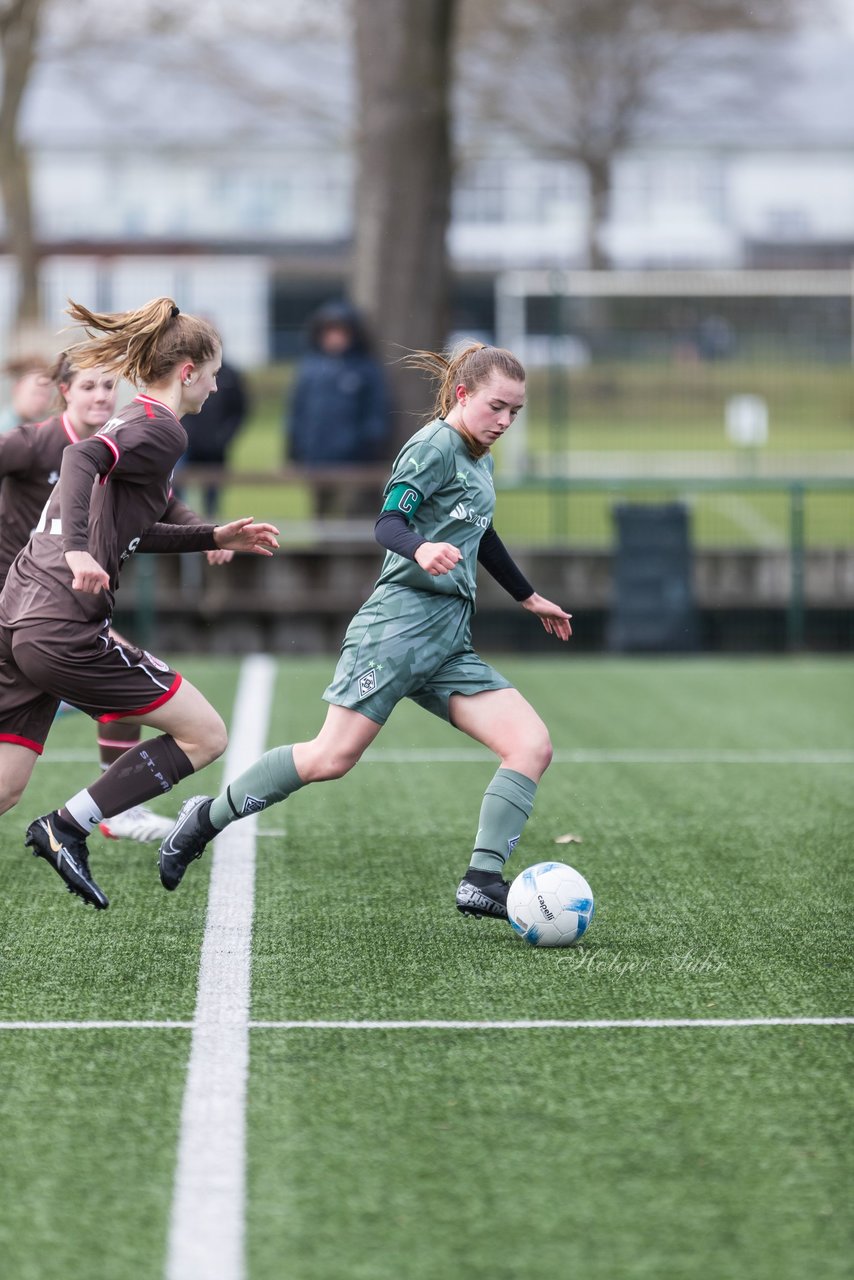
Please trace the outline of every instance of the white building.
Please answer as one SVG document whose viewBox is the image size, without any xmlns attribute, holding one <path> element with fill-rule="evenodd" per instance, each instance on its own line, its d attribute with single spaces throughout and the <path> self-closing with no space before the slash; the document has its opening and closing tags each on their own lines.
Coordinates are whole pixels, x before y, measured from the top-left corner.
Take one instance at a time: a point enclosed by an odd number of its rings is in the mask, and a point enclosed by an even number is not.
<svg viewBox="0 0 854 1280">
<path fill-rule="evenodd" d="M 232 358 L 249 365 L 290 350 L 289 332 L 315 301 L 344 285 L 352 223 L 353 163 L 348 150 L 308 122 L 265 117 L 261 126 L 218 117 L 209 93 L 164 94 L 159 111 L 139 119 L 131 91 L 124 112 L 94 110 L 90 82 L 81 88 L 69 67 L 65 83 L 61 66 L 33 82 L 23 128 L 32 153 L 34 202 L 39 237 L 46 252 L 42 282 L 47 323 L 60 328 L 66 296 L 80 297 L 100 309 L 122 309 L 155 292 L 175 294 L 187 309 L 209 314 L 220 324 Z M 783 85 L 762 122 L 716 116 L 681 136 L 664 118 L 615 161 L 611 210 L 604 236 L 615 267 L 736 267 L 748 265 L 846 265 L 854 256 L 854 37 L 802 40 L 797 47 L 801 76 Z M 467 327 L 488 326 L 491 280 L 508 267 L 583 267 L 588 196 L 584 173 L 569 163 L 544 160 L 516 149 L 509 163 L 507 147 L 482 136 L 459 168 L 448 241 L 452 262 L 472 302 Z M 0 333 L 8 332 L 13 306 L 13 265 L 0 257 Z M 143 81 L 149 94 L 156 58 Z"/>
</svg>

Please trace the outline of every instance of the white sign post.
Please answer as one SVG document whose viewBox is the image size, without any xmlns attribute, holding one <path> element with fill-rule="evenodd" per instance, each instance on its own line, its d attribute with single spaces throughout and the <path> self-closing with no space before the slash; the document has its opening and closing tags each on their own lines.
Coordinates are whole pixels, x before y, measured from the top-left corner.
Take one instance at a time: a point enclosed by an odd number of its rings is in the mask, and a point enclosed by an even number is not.
<svg viewBox="0 0 854 1280">
<path fill-rule="evenodd" d="M 737 394 L 727 398 L 725 409 L 725 421 L 727 437 L 734 444 L 749 451 L 755 468 L 758 455 L 758 450 L 768 442 L 769 430 L 769 414 L 767 402 L 763 397 L 753 394 Z"/>
</svg>

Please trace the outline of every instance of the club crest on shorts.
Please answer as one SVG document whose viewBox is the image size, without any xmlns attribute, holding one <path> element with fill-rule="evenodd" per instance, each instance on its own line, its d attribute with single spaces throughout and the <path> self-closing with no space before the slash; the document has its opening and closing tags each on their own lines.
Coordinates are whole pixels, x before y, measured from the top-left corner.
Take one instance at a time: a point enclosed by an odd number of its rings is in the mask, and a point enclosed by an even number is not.
<svg viewBox="0 0 854 1280">
<path fill-rule="evenodd" d="M 359 697 L 363 698 L 374 692 L 377 687 L 377 679 L 375 669 L 369 669 L 358 678 L 358 687 Z"/>
<path fill-rule="evenodd" d="M 241 816 L 245 816 L 262 811 L 265 807 L 265 801 L 259 798 L 247 794 L 244 800 L 241 810 Z"/>
<path fill-rule="evenodd" d="M 168 664 L 148 651 L 143 650 L 144 655 L 150 665 L 157 671 L 164 672 L 168 670 Z"/>
</svg>

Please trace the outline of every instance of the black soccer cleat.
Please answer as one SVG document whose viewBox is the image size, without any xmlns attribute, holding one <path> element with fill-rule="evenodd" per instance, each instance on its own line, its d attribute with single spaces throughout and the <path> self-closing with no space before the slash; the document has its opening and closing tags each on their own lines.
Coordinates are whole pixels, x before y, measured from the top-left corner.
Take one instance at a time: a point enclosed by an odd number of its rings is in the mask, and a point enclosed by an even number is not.
<svg viewBox="0 0 854 1280">
<path fill-rule="evenodd" d="M 25 845 L 33 850 L 33 855 L 45 859 L 57 872 L 65 883 L 69 891 L 97 909 L 106 909 L 109 905 L 109 900 L 92 877 L 88 863 L 88 849 L 84 836 L 68 834 L 67 827 L 60 835 L 56 820 L 56 812 L 37 818 L 27 829 Z"/>
<path fill-rule="evenodd" d="M 159 870 L 161 885 L 171 891 L 178 887 L 190 863 L 202 856 L 210 835 L 211 828 L 208 819 L 212 798 L 204 796 L 195 796 L 185 801 L 181 807 L 174 826 L 161 843 L 159 853 Z"/>
<path fill-rule="evenodd" d="M 508 920 L 507 899 L 510 884 L 496 874 L 495 880 L 491 879 L 482 885 L 477 885 L 464 876 L 456 890 L 456 907 L 462 914 L 478 917 L 487 917 Z"/>
</svg>

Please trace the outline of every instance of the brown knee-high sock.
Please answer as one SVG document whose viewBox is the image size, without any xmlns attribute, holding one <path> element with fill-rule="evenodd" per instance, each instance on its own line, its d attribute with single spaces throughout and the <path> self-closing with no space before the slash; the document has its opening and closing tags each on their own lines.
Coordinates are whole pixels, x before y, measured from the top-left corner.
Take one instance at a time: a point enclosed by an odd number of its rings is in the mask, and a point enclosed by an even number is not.
<svg viewBox="0 0 854 1280">
<path fill-rule="evenodd" d="M 152 738 L 125 752 L 88 788 L 69 799 L 59 812 L 60 819 L 74 823 L 88 834 L 102 819 L 111 817 L 171 789 L 176 783 L 194 772 L 194 766 L 169 734 Z"/>
</svg>

